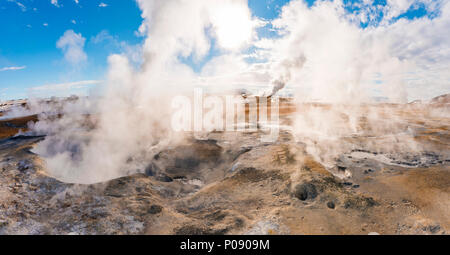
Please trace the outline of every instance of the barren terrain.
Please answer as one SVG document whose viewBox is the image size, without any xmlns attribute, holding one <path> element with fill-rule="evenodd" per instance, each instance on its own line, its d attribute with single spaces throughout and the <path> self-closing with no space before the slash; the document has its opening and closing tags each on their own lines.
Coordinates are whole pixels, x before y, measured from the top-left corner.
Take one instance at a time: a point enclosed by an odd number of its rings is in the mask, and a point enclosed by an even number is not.
<svg viewBox="0 0 450 255">
<path fill-rule="evenodd" d="M 448 104 L 420 106 L 384 105 L 383 110 L 400 117 L 397 124 L 412 134 L 420 149 L 408 151 L 394 146 L 389 151 L 379 144 L 395 143 L 389 136 L 388 130 L 372 130 L 362 117 L 360 127 L 364 127 L 365 135 L 344 136 L 338 143 L 342 150 L 331 163 L 311 154 L 307 137 L 296 136 L 291 116 L 314 107 L 330 108 L 330 105 L 295 105 L 285 100 L 281 106 L 282 123 L 291 128 L 282 129 L 277 142 L 263 143 L 258 139 L 262 132 L 211 132 L 201 141 L 188 134 L 181 145 L 162 149 L 138 173 L 101 183 L 88 185 L 65 183 L 49 175 L 44 160 L 32 150 L 46 136 L 15 135 L 26 130 L 28 122 L 37 122 L 36 116 L 0 120 L 0 234 L 370 234 L 448 234 L 450 230 L 450 117 L 431 115 L 434 108 L 448 113 Z M 366 106 L 362 112 L 373 106 Z"/>
</svg>

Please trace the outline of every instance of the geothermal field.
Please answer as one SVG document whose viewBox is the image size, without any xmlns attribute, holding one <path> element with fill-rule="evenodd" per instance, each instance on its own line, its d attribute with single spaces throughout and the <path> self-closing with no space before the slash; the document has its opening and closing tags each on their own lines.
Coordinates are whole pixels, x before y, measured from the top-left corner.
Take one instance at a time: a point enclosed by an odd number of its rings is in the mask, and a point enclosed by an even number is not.
<svg viewBox="0 0 450 255">
<path fill-rule="evenodd" d="M 427 102 L 410 104 L 338 105 L 318 104 L 296 104 L 290 99 L 280 99 L 279 134 L 275 141 L 263 142 L 259 138 L 267 132 L 260 124 L 256 130 L 244 132 L 213 131 L 195 135 L 191 132 L 181 132 L 169 141 L 166 136 L 153 137 L 153 142 L 144 146 L 137 144 L 123 151 L 123 147 L 136 136 L 125 131 L 110 138 L 121 147 L 95 145 L 99 129 L 103 134 L 117 127 L 104 128 L 95 114 L 63 114 L 63 110 L 84 99 L 71 98 L 34 102 L 12 102 L 4 106 L 0 123 L 0 155 L 1 159 L 0 180 L 0 233 L 5 234 L 356 234 L 448 234 L 450 227 L 450 99 L 448 95 Z M 9 118 L 8 114 L 32 112 L 33 107 L 44 111 L 31 115 Z M 102 151 L 90 159 L 91 150 Z M 315 128 L 303 133 L 305 124 Z M 49 113 L 46 109 L 58 109 L 62 112 Z"/>
<path fill-rule="evenodd" d="M 208 235 L 240 235 L 234 239 L 246 240 L 241 235 L 266 235 L 259 241 L 270 240 L 269 235 L 450 235 L 450 0 L 94 0 L 0 0 L 0 195 L 0 235 L 203 235 L 197 241 Z M 313 246 L 345 250 L 355 246 L 340 243 L 334 246 L 325 241 Z M 290 239 L 296 252 L 311 242 L 298 243 L 296 239 L 274 237 L 273 241 Z M 180 248 L 179 244 L 164 245 L 157 242 L 163 248 Z M 373 241 L 366 249 L 383 246 Z"/>
</svg>

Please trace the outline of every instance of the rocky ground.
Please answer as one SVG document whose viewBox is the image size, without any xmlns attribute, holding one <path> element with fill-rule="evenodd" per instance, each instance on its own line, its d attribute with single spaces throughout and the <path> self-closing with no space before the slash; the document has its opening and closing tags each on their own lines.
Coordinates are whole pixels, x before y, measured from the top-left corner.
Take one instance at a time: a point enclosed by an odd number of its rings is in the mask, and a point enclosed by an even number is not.
<svg viewBox="0 0 450 255">
<path fill-rule="evenodd" d="M 290 131 L 283 131 L 275 143 L 262 143 L 259 139 L 259 133 L 210 133 L 205 140 L 187 139 L 183 145 L 163 150 L 157 154 L 140 173 L 97 184 L 87 185 L 63 183 L 47 175 L 43 160 L 32 152 L 32 148 L 46 137 L 24 136 L 8 136 L 0 141 L 0 234 L 367 234 L 371 233 L 388 234 L 448 234 L 450 230 L 450 118 L 418 124 L 416 120 L 410 122 L 415 131 L 415 139 L 427 145 L 419 152 L 383 152 L 366 145 L 368 137 L 352 137 L 354 146 L 336 158 L 334 167 L 326 167 L 307 152 L 305 143 L 294 138 Z M 2 120 L 0 126 L 4 127 L 12 120 Z"/>
</svg>

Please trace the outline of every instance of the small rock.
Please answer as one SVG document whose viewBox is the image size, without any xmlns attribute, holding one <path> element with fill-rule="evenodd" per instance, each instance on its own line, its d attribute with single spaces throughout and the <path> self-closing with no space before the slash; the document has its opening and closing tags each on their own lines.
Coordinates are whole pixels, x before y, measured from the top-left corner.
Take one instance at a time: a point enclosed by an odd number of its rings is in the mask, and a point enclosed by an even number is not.
<svg viewBox="0 0 450 255">
<path fill-rule="evenodd" d="M 355 184 L 354 183 L 353 188 L 359 188 L 361 186 L 359 184 Z"/>
<path fill-rule="evenodd" d="M 17 166 L 19 171 L 24 171 L 33 167 L 33 166 L 29 161 L 25 160 L 21 160 L 21 162 L 20 160 Z"/>
<path fill-rule="evenodd" d="M 295 188 L 294 196 L 303 201 L 309 199 L 314 199 L 318 194 L 315 185 L 310 183 L 305 183 L 301 184 L 298 184 Z"/>
<path fill-rule="evenodd" d="M 144 174 L 145 172 L 145 175 L 150 176 L 155 176 L 159 171 L 160 173 L 160 170 L 156 164 L 152 163 L 150 164 L 146 167 Z"/>
<path fill-rule="evenodd" d="M 424 227 L 423 230 L 431 233 L 434 234 L 440 231 L 441 228 L 440 225 L 429 225 L 431 226 Z"/>
<path fill-rule="evenodd" d="M 158 205 L 153 205 L 148 209 L 148 213 L 151 214 L 157 214 L 161 212 L 162 212 L 162 207 Z"/>
<path fill-rule="evenodd" d="M 235 163 L 232 167 L 230 172 L 234 172 L 239 166 L 240 165 L 238 161 L 237 163 Z"/>
<path fill-rule="evenodd" d="M 366 169 L 368 170 L 364 170 L 364 174 L 367 174 L 372 173 L 375 171 L 372 169 Z"/>
<path fill-rule="evenodd" d="M 157 181 L 164 182 L 173 182 L 173 178 L 170 177 L 164 174 L 162 174 L 160 175 L 155 178 Z"/>
<path fill-rule="evenodd" d="M 345 178 L 352 178 L 353 174 L 348 170 L 345 170 L 344 174 L 345 176 Z"/>
<path fill-rule="evenodd" d="M 8 221 L 6 220 L 4 220 L 0 219 L 0 228 L 3 227 L 7 226 L 8 225 Z"/>
<path fill-rule="evenodd" d="M 340 166 L 338 165 L 337 167 L 339 171 L 345 171 L 347 168 L 348 167 Z"/>
<path fill-rule="evenodd" d="M 105 208 L 94 208 L 86 213 L 85 216 L 90 219 L 99 219 L 107 217 L 109 214 Z"/>
<path fill-rule="evenodd" d="M 330 200 L 327 204 L 327 207 L 331 209 L 334 209 L 335 207 L 335 203 L 331 201 Z"/>
</svg>

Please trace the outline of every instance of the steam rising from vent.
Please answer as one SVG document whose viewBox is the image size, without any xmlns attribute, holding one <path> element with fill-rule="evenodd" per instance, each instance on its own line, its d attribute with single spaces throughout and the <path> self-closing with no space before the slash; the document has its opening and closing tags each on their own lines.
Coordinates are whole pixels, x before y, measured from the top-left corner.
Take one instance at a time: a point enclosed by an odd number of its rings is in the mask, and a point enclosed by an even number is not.
<svg viewBox="0 0 450 255">
<path fill-rule="evenodd" d="M 143 171 L 157 152 L 182 138 L 179 134 L 173 133 L 170 127 L 171 99 L 181 93 L 191 93 L 197 84 L 197 78 L 191 68 L 182 62 L 180 58 L 191 56 L 200 60 L 208 51 L 211 46 L 212 37 L 216 38 L 220 47 L 233 54 L 252 38 L 253 22 L 246 1 L 241 0 L 187 1 L 175 0 L 171 1 L 161 0 L 150 1 L 138 0 L 144 21 L 139 31 L 147 36 L 143 49 L 144 60 L 140 70 L 135 70 L 124 55 L 111 55 L 108 60 L 110 68 L 103 95 L 91 105 L 89 117 L 75 114 L 70 108 L 62 108 L 59 112 L 60 118 L 46 118 L 42 115 L 40 120 L 33 128 L 33 132 L 47 134 L 46 140 L 39 144 L 35 152 L 45 157 L 49 173 L 65 182 L 90 183 L 99 182 L 137 172 Z M 237 21 L 233 23 L 227 22 L 228 16 L 223 17 L 223 9 Z"/>
<path fill-rule="evenodd" d="M 276 69 L 281 71 L 281 72 L 276 79 L 272 81 L 273 87 L 272 91 L 269 96 L 271 97 L 272 96 L 285 87 L 287 83 L 291 80 L 291 72 L 295 71 L 299 71 L 303 66 L 305 64 L 306 60 L 305 56 L 303 54 L 299 56 L 301 57 L 291 59 L 287 59 L 281 62 Z"/>
</svg>

